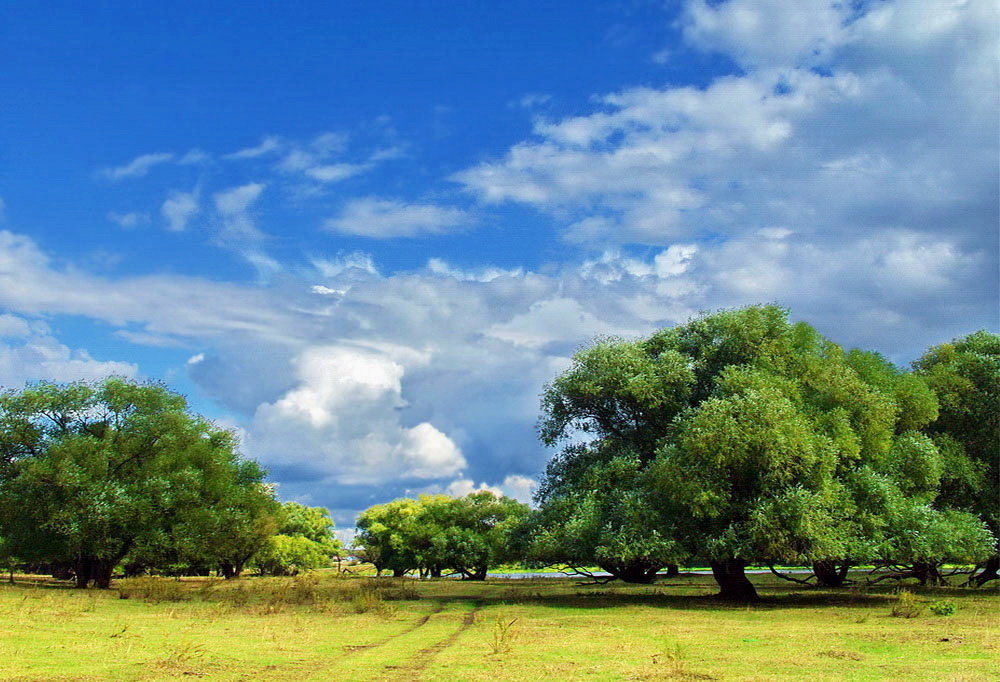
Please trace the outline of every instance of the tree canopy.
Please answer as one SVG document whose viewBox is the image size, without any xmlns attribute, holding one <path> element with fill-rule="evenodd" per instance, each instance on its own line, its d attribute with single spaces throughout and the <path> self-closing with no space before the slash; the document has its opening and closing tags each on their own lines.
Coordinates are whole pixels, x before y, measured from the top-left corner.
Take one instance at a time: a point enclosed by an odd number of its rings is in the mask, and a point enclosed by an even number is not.
<svg viewBox="0 0 1000 682">
<path fill-rule="evenodd" d="M 950 342 L 933 347 L 914 363 L 915 370 L 936 393 L 939 403 L 939 414 L 925 427 L 942 453 L 942 498 L 948 505 L 977 514 L 988 526 L 996 537 L 1000 537 L 1000 335 L 980 331 Z M 978 579 L 979 584 L 998 577 L 1000 559 L 995 550 Z"/>
<path fill-rule="evenodd" d="M 575 354 L 571 366 L 544 390 L 540 436 L 549 445 L 583 437 L 588 445 L 565 447 L 558 465 L 550 466 L 542 486 L 543 513 L 577 495 L 579 476 L 566 477 L 564 472 L 579 468 L 597 471 L 627 457 L 637 474 L 632 479 L 661 521 L 662 542 L 709 561 L 725 599 L 756 599 L 756 592 L 743 573 L 747 563 L 799 562 L 892 558 L 905 554 L 971 559 L 980 556 L 990 539 L 985 527 L 969 514 L 934 506 L 940 489 L 942 456 L 934 441 L 918 432 L 939 414 L 934 394 L 919 377 L 899 371 L 875 353 L 846 352 L 804 323 L 790 323 L 786 311 L 775 306 L 753 306 L 704 316 L 636 341 L 603 339 Z M 904 520 L 940 541 L 915 547 L 895 529 Z M 630 522 L 606 515 L 603 526 L 625 536 Z"/>
<path fill-rule="evenodd" d="M 278 508 L 271 488 L 264 483 L 264 471 L 254 462 L 240 457 L 232 434 L 189 412 L 184 398 L 155 383 L 137 383 L 116 377 L 93 383 L 54 384 L 42 383 L 0 395 L 0 531 L 10 552 L 20 559 L 72 565 L 78 586 L 108 586 L 112 572 L 131 551 L 140 555 L 209 555 L 213 560 L 243 565 L 272 531 L 267 518 Z"/>
<path fill-rule="evenodd" d="M 467 579 L 481 580 L 485 578 L 489 567 L 514 558 L 510 537 L 528 512 L 528 506 L 513 499 L 483 490 L 458 498 L 442 495 L 421 495 L 417 499 L 403 498 L 369 508 L 360 514 L 357 521 L 358 533 L 356 541 L 379 571 L 388 570 L 399 576 L 413 569 L 432 576 L 440 576 L 445 569 L 457 572 Z"/>
</svg>

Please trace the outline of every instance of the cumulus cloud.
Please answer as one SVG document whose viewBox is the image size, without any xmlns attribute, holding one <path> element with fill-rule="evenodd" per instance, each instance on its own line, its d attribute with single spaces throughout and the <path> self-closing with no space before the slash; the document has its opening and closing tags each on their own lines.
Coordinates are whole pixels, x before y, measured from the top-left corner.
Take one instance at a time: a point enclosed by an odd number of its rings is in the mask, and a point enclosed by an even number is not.
<svg viewBox="0 0 1000 682">
<path fill-rule="evenodd" d="M 366 197 L 349 201 L 338 216 L 324 221 L 324 227 L 331 231 L 379 239 L 399 237 L 413 237 L 421 235 L 453 232 L 470 224 L 473 218 L 460 209 L 429 204 L 414 204 L 376 197 Z"/>
<path fill-rule="evenodd" d="M 197 191 L 191 192 L 173 192 L 165 199 L 160 209 L 161 216 L 167 223 L 167 227 L 170 231 L 179 232 L 184 231 L 190 221 L 199 211 L 199 201 Z"/>
<path fill-rule="evenodd" d="M 168 162 L 174 159 L 175 155 L 171 153 L 151 153 L 138 156 L 128 163 L 121 166 L 102 169 L 99 173 L 108 180 L 114 181 L 131 178 L 137 178 L 145 176 L 154 167 Z"/>
<path fill-rule="evenodd" d="M 454 480 L 446 485 L 430 486 L 417 491 L 417 493 L 428 493 L 445 494 L 454 497 L 464 497 L 472 493 L 486 490 L 497 496 L 507 496 L 524 503 L 531 503 L 533 492 L 537 487 L 537 481 L 529 477 L 517 475 L 509 475 L 504 478 L 502 482 L 492 485 L 482 482 L 477 485 L 472 479 L 463 478 Z"/>
<path fill-rule="evenodd" d="M 392 480 L 441 478 L 453 475 L 467 466 L 461 450 L 447 435 L 427 421 L 405 427 L 399 420 L 398 409 L 404 406 L 401 383 L 405 369 L 395 358 L 365 349 L 342 346 L 311 347 L 294 360 L 298 385 L 275 401 L 259 406 L 247 431 L 246 447 L 253 453 L 262 451 L 272 466 L 297 465 L 316 472 L 318 476 L 343 484 L 374 484 Z"/>
</svg>

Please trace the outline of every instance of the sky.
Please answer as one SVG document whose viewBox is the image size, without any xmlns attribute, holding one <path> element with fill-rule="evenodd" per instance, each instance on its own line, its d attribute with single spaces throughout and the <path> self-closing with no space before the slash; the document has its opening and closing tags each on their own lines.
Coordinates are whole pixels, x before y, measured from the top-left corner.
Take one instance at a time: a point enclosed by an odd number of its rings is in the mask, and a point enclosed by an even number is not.
<svg viewBox="0 0 1000 682">
<path fill-rule="evenodd" d="M 113 374 L 164 381 L 202 413 L 240 434 L 242 451 L 267 466 L 282 498 L 329 507 L 341 528 L 369 505 L 422 492 L 461 494 L 485 487 L 527 500 L 551 453 L 536 438 L 540 392 L 582 345 L 603 334 L 634 338 L 710 310 L 775 302 L 844 346 L 877 350 L 904 367 L 928 347 L 980 329 L 998 329 L 999 10 L 992 0 L 572 2 L 179 2 L 4 2 L 0 18 L 0 386 L 17 389 L 27 382 L 88 380 Z"/>
</svg>

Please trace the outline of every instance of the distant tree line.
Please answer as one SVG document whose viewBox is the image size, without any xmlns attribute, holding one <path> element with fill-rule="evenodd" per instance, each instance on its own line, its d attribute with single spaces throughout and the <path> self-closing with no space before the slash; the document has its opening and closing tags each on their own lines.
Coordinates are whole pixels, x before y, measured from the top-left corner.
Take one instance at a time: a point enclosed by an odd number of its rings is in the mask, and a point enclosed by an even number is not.
<svg viewBox="0 0 1000 682">
<path fill-rule="evenodd" d="M 970 582 L 980 585 L 997 577 L 1000 528 L 1000 336 L 981 331 L 929 350 L 906 372 L 876 353 L 842 349 L 805 323 L 791 323 L 784 308 L 753 306 L 700 317 L 640 340 L 600 339 L 574 356 L 571 366 L 543 390 L 540 435 L 544 444 L 563 447 L 549 463 L 530 513 L 484 492 L 464 501 L 439 498 L 402 499 L 367 510 L 358 520 L 358 541 L 375 565 L 398 574 L 414 569 L 433 576 L 448 567 L 471 579 L 481 577 L 492 562 L 517 559 L 537 565 L 558 565 L 584 572 L 593 565 L 626 582 L 649 582 L 663 569 L 681 563 L 710 565 L 723 599 L 752 602 L 758 594 L 744 572 L 748 565 L 809 565 L 820 585 L 839 586 L 852 565 L 873 564 L 885 569 L 881 576 L 940 583 L 942 563 L 979 564 Z M 506 510 L 474 520 L 477 505 Z"/>
<path fill-rule="evenodd" d="M 327 510 L 278 502 L 259 465 L 239 455 L 233 435 L 189 411 L 185 399 L 160 385 L 113 378 L 94 383 L 38 384 L 0 395 L 0 556 L 10 569 L 45 570 L 63 578 L 74 578 L 78 587 L 108 587 L 114 573 L 206 574 L 213 570 L 228 578 L 239 576 L 248 565 L 264 573 L 283 574 L 325 565 L 340 551 Z"/>
</svg>

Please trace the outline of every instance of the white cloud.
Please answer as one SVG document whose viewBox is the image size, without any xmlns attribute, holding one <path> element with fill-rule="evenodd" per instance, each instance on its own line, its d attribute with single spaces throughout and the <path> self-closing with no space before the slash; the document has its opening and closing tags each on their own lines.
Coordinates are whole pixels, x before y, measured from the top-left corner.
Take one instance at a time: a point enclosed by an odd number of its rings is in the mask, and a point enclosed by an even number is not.
<svg viewBox="0 0 1000 682">
<path fill-rule="evenodd" d="M 741 238 L 765 229 L 786 229 L 818 243 L 852 242 L 869 233 L 888 230 L 934 233 L 946 229 L 984 247 L 997 219 L 997 6 L 986 0 L 934 3 L 905 0 L 858 5 L 820 0 L 792 4 L 778 0 L 707 2 L 691 1 L 680 23 L 689 46 L 720 51 L 742 63 L 746 73 L 718 78 L 703 87 L 633 87 L 597 98 L 598 105 L 588 114 L 555 120 L 537 119 L 532 137 L 512 146 L 505 156 L 459 172 L 453 178 L 486 203 L 518 202 L 537 207 L 565 226 L 567 240 L 601 248 L 628 243 L 667 245 L 682 240 Z"/>
<path fill-rule="evenodd" d="M 831 52 L 849 39 L 848 21 L 852 18 L 852 5 L 836 0 L 800 0 L 790 3 L 779 0 L 730 0 L 726 2 L 709 4 L 703 0 L 694 0 L 687 5 L 683 32 L 688 41 L 703 48 L 720 51 L 732 56 L 745 67 L 777 67 L 819 63 L 830 58 Z"/>
<path fill-rule="evenodd" d="M 220 244 L 236 251 L 252 262 L 256 260 L 267 268 L 276 264 L 259 250 L 258 244 L 264 237 L 264 233 L 257 228 L 252 209 L 266 187 L 265 183 L 255 182 L 231 188 L 214 194 L 215 208 L 221 220 L 221 227 L 217 239 Z"/>
<path fill-rule="evenodd" d="M 532 477 L 548 456 L 534 434 L 540 387 L 565 368 L 569 354 L 596 334 L 635 335 L 683 321 L 700 310 L 772 301 L 790 306 L 796 319 L 808 320 L 840 343 L 880 350 L 905 363 L 929 345 L 994 323 L 996 289 L 989 259 L 957 238 L 897 230 L 875 232 L 834 244 L 818 244 L 800 234 L 748 234 L 716 244 L 679 244 L 642 252 L 615 251 L 546 272 L 492 277 L 445 264 L 413 272 L 382 274 L 370 254 L 350 253 L 314 258 L 315 269 L 296 278 L 291 274 L 266 286 L 226 285 L 199 278 L 169 276 L 101 277 L 54 265 L 30 240 L 0 230 L 0 308 L 28 316 L 78 315 L 109 323 L 122 337 L 144 345 L 181 342 L 195 354 L 186 371 L 202 392 L 239 417 L 248 451 L 263 460 L 286 488 L 323 496 L 319 502 L 353 510 L 402 492 L 410 479 L 441 486 L 464 479 L 512 494 L 511 476 Z M 23 347 L 24 323 L 0 317 L 0 325 Z M 75 359 L 72 350 L 56 357 Z"/>
<path fill-rule="evenodd" d="M 142 224 L 148 223 L 150 219 L 147 213 L 135 212 L 121 213 L 112 211 L 107 214 L 108 220 L 117 224 L 121 227 L 127 229 L 132 229 Z"/>
<path fill-rule="evenodd" d="M 326 183 L 338 182 L 365 172 L 371 168 L 371 164 L 360 164 L 341 163 L 337 164 L 320 165 L 307 168 L 303 171 L 308 177 L 319 182 Z"/>
<path fill-rule="evenodd" d="M 500 277 L 521 277 L 526 273 L 522 267 L 507 269 L 491 266 L 468 269 L 460 268 L 450 264 L 441 258 L 429 258 L 426 269 L 435 274 L 450 277 L 464 281 L 489 282 Z"/>
<path fill-rule="evenodd" d="M 333 258 L 315 257 L 311 259 L 311 264 L 322 277 L 332 278 L 347 273 L 354 275 L 381 277 L 371 254 L 358 251 L 342 253 Z"/>
<path fill-rule="evenodd" d="M 212 156 L 200 149 L 194 148 L 187 152 L 176 161 L 180 165 L 199 165 L 207 163 L 212 160 Z"/>
<path fill-rule="evenodd" d="M 410 204 L 399 201 L 372 197 L 349 200 L 339 216 L 324 221 L 324 227 L 329 230 L 342 233 L 381 239 L 453 232 L 470 224 L 473 220 L 466 212 L 456 208 L 425 204 Z"/>
<path fill-rule="evenodd" d="M 28 336 L 31 331 L 28 321 L 23 318 L 4 313 L 0 315 L 0 338 L 15 338 Z"/>
<path fill-rule="evenodd" d="M 137 373 L 137 366 L 131 363 L 95 360 L 83 349 L 71 349 L 54 338 L 44 323 L 30 321 L 8 314 L 0 315 L 0 339 L 7 339 L 0 342 L 0 389 L 21 388 L 26 382 L 41 380 L 64 382 L 99 379 L 111 375 L 134 377 Z"/>
<path fill-rule="evenodd" d="M 280 138 L 276 136 L 267 136 L 256 146 L 245 148 L 226 155 L 223 158 L 230 160 L 239 160 L 254 159 L 277 152 L 282 148 L 282 143 Z"/>
<path fill-rule="evenodd" d="M 145 176 L 154 167 L 170 161 L 174 159 L 175 155 L 171 153 L 151 153 L 138 156 L 127 164 L 117 167 L 113 167 L 102 169 L 99 173 L 104 177 L 113 181 L 130 178 L 137 178 Z"/>
<path fill-rule="evenodd" d="M 540 300 L 532 304 L 527 312 L 516 316 L 507 322 L 494 325 L 486 332 L 492 336 L 522 346 L 535 349 L 543 347 L 547 344 L 560 341 L 572 343 L 599 335 L 623 331 L 613 325 L 603 321 L 587 310 L 578 300 L 562 297 Z"/>
<path fill-rule="evenodd" d="M 160 209 L 161 216 L 166 220 L 168 229 L 175 232 L 185 231 L 190 221 L 199 212 L 199 200 L 197 191 L 191 192 L 173 192 L 165 199 Z"/>
<path fill-rule="evenodd" d="M 304 467 L 340 484 L 375 484 L 390 480 L 440 478 L 451 476 L 467 466 L 461 450 L 450 438 L 429 422 L 422 422 L 408 428 L 400 423 L 398 409 L 404 405 L 401 380 L 406 369 L 392 358 L 370 351 L 342 346 L 313 347 L 298 357 L 294 363 L 298 385 L 274 402 L 260 405 L 247 431 L 247 447 L 253 453 L 260 453 L 267 462 Z"/>
</svg>

